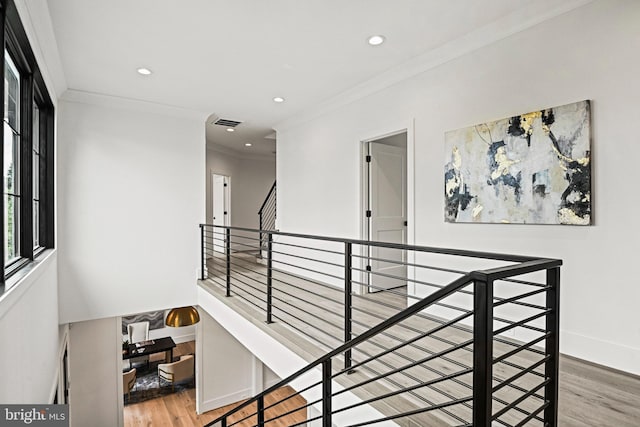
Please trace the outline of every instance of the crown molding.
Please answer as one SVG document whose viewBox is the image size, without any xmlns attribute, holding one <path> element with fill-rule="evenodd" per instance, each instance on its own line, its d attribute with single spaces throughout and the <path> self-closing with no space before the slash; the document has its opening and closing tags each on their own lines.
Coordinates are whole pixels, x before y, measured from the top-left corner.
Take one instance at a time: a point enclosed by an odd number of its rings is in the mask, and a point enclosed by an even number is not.
<svg viewBox="0 0 640 427">
<path fill-rule="evenodd" d="M 67 84 L 60 56 L 47 2 L 43 1 L 14 0 L 15 5 L 30 43 L 33 52 L 53 103 L 57 103 L 58 98 L 67 88 Z"/>
<path fill-rule="evenodd" d="M 204 127 L 209 114 L 200 111 L 187 109 L 171 105 L 157 103 L 130 98 L 121 97 L 91 92 L 72 89 L 67 89 L 59 99 L 63 101 L 86 104 L 98 106 L 130 110 L 134 111 L 151 113 L 175 117 L 179 117 L 201 121 Z"/>
<path fill-rule="evenodd" d="M 526 9 L 520 9 L 497 20 L 465 35 L 426 52 L 343 92 L 317 105 L 292 116 L 276 124 L 273 129 L 280 131 L 297 126 L 352 103 L 423 73 L 462 56 L 535 26 L 543 22 L 591 3 L 596 0 L 564 0 L 555 4 L 553 8 L 534 2 L 530 2 Z"/>
<path fill-rule="evenodd" d="M 275 161 L 275 154 L 268 154 L 242 153 L 232 149 L 213 143 L 208 142 L 206 149 L 211 152 L 218 153 L 230 156 L 240 160 L 250 160 L 271 161 Z"/>
</svg>

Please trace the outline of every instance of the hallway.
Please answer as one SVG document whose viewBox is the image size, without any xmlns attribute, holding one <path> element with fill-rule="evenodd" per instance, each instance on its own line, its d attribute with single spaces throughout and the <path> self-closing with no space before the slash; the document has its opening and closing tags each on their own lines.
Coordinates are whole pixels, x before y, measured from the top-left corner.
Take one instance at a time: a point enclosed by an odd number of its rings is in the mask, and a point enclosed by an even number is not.
<svg viewBox="0 0 640 427">
<path fill-rule="evenodd" d="M 288 343 L 291 350 L 310 362 L 341 343 L 341 321 L 343 290 L 320 283 L 288 275 L 282 272 L 274 272 L 274 300 L 278 301 L 274 310 L 274 323 L 270 325 L 263 322 L 265 314 L 259 298 L 249 296 L 250 291 L 259 295 L 253 287 L 259 288 L 259 282 L 267 269 L 246 254 L 234 254 L 232 273 L 235 280 L 231 299 L 225 297 L 223 290 L 224 280 L 215 276 L 221 272 L 208 261 L 210 278 L 199 283 L 207 290 L 235 310 L 252 319 L 254 324 L 277 339 Z M 560 374 L 559 424 L 564 427 L 600 426 L 635 427 L 640 416 L 640 378 L 561 355 Z M 379 292 L 354 297 L 354 323 L 358 325 L 355 335 L 406 307 L 406 297 L 400 292 Z M 378 402 L 373 405 L 383 412 L 413 406 L 420 397 L 435 400 L 454 393 L 462 396 L 469 393 L 471 375 L 460 377 L 468 386 L 443 383 L 405 399 L 390 400 L 388 406 Z M 453 372 L 460 369 L 458 363 L 469 364 L 471 354 L 467 348 L 452 354 L 449 358 L 433 360 L 426 369 L 413 369 L 411 374 L 433 379 L 433 372 Z M 395 366 L 420 357 L 426 351 L 440 351 L 443 341 L 435 339 L 425 344 L 428 348 L 412 348 L 409 353 L 396 354 L 387 359 L 388 364 Z M 389 334 L 410 338 L 412 329 L 426 330 L 438 324 L 423 318 L 415 319 Z M 444 425 L 461 425 L 453 418 L 468 416 L 470 409 L 460 405 L 447 410 L 453 417 L 440 414 L 439 418 L 447 421 Z M 383 363 L 368 369 L 361 369 L 351 376 L 351 383 L 390 369 Z M 378 395 L 383 389 L 389 390 L 399 383 L 407 386 L 415 383 L 408 377 L 395 376 L 389 384 L 385 379 L 376 384 Z M 464 342 L 470 335 L 461 328 L 446 328 L 446 341 Z M 354 353 L 354 363 L 378 351 L 383 347 L 367 346 L 360 349 L 362 354 Z M 522 365 L 527 366 L 535 362 L 537 355 L 532 352 L 526 352 L 520 359 Z M 504 377 L 509 374 L 509 370 L 496 365 L 493 376 Z M 388 346 L 395 340 L 388 336 L 379 344 Z M 361 391 L 362 398 L 370 397 L 372 393 Z M 313 302 L 309 301 L 309 295 L 316 295 Z"/>
</svg>

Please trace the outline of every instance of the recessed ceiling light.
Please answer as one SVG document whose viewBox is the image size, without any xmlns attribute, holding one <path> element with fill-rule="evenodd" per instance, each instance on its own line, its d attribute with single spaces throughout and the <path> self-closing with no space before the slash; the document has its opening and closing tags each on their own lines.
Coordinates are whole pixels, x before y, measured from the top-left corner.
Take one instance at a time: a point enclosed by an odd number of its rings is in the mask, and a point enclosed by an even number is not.
<svg viewBox="0 0 640 427">
<path fill-rule="evenodd" d="M 368 44 L 372 46 L 377 46 L 383 44 L 385 40 L 385 37 L 381 35 L 375 35 L 368 38 Z"/>
<path fill-rule="evenodd" d="M 142 67 L 143 68 L 138 68 L 137 71 L 139 74 L 147 76 L 152 74 L 152 72 L 150 69 Z"/>
<path fill-rule="evenodd" d="M 229 132 L 233 132 L 236 131 L 232 128 L 227 128 L 226 131 Z"/>
<path fill-rule="evenodd" d="M 247 147 L 251 147 L 253 145 L 250 143 L 245 143 L 246 148 Z"/>
<path fill-rule="evenodd" d="M 274 96 L 273 101 L 277 103 L 281 103 L 285 101 L 286 100 L 282 97 L 275 97 Z"/>
</svg>

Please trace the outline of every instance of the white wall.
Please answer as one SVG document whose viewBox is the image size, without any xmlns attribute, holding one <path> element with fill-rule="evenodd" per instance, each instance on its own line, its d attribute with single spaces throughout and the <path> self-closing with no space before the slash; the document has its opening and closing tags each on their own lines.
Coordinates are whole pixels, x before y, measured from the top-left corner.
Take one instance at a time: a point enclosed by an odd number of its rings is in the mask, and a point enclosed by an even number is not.
<svg viewBox="0 0 640 427">
<path fill-rule="evenodd" d="M 142 103 L 119 101 L 110 98 L 67 91 L 58 106 L 58 225 L 60 288 L 60 315 L 62 323 L 189 305 L 195 302 L 194 280 L 198 277 L 200 235 L 198 225 L 204 218 L 203 178 L 205 159 L 204 118 L 168 109 L 164 110 Z"/>
<path fill-rule="evenodd" d="M 262 376 L 263 389 L 266 389 L 276 384 L 281 381 L 281 378 L 274 372 L 265 365 L 261 365 L 263 366 L 263 378 Z"/>
<path fill-rule="evenodd" d="M 565 260 L 562 271 L 561 352 L 638 374 L 640 374 L 640 331 L 636 312 L 640 291 L 634 269 L 640 249 L 640 224 L 635 217 L 639 204 L 634 176 L 640 152 L 635 124 L 640 116 L 640 85 L 636 84 L 640 69 L 640 1 L 597 1 L 516 34 L 300 124 L 291 121 L 278 128 L 278 210 L 281 230 L 359 238 L 360 141 L 398 123 L 414 122 L 415 170 L 414 212 L 416 244 L 555 257 Z M 447 224 L 443 218 L 444 131 L 585 99 L 592 100 L 594 226 L 588 227 L 509 225 Z"/>
<path fill-rule="evenodd" d="M 80 427 L 86 426 L 101 427 L 123 426 L 122 402 L 123 401 L 121 367 L 122 365 L 120 339 L 120 318 L 112 317 L 110 318 L 73 323 L 69 330 L 69 401 L 71 426 Z"/>
<path fill-rule="evenodd" d="M 201 413 L 239 401 L 252 396 L 252 354 L 243 346 L 204 310 L 200 310 L 201 320 L 197 326 L 198 332 L 197 347 L 196 351 L 199 371 L 197 379 L 198 407 L 198 412 Z"/>
<path fill-rule="evenodd" d="M 198 414 L 243 400 L 258 393 L 280 381 L 279 377 L 256 357 L 231 334 L 225 329 L 204 309 L 200 309 L 201 322 L 196 325 L 198 337 L 196 341 L 197 367 L 197 402 Z"/>
<path fill-rule="evenodd" d="M 59 355 L 61 339 L 58 319 L 58 253 L 54 250 L 46 253 L 12 278 L 6 283 L 17 282 L 0 297 L 0 342 L 5 343 L 5 350 L 0 353 L 0 402 L 9 404 L 42 403 L 51 403 L 56 390 L 59 370 Z M 50 26 L 48 11 L 45 2 L 31 2 L 24 0 L 15 0 L 16 7 L 54 105 L 58 104 L 56 94 L 65 87 L 55 43 Z"/>
<path fill-rule="evenodd" d="M 151 339 L 155 339 L 169 336 L 172 337 L 175 343 L 182 343 L 190 341 L 195 340 L 195 326 L 186 326 L 177 328 L 172 327 L 168 327 L 157 329 L 150 330 L 149 335 Z"/>
<path fill-rule="evenodd" d="M 57 270 L 56 252 L 49 252 L 47 257 L 39 262 L 23 280 L 0 297 L 0 341 L 5 347 L 0 353 L 0 402 L 8 404 L 50 403 L 57 383 L 59 338 L 58 318 Z"/>
<path fill-rule="evenodd" d="M 289 349 L 285 344 L 274 338 L 255 325 L 253 320 L 247 318 L 204 289 L 199 287 L 198 295 L 201 317 L 206 319 L 198 325 L 197 353 L 198 373 L 197 393 L 207 393 L 198 395 L 198 413 L 213 408 L 213 404 L 205 405 L 201 401 L 211 402 L 226 390 L 234 391 L 234 382 L 245 385 L 248 377 L 242 371 L 246 364 L 257 359 L 265 365 L 260 369 L 250 368 L 251 372 L 263 371 L 261 380 L 253 381 L 252 385 L 260 381 L 265 388 L 276 384 L 276 377 L 285 378 L 306 366 L 309 363 Z M 382 414 L 369 405 L 356 405 L 363 402 L 349 391 L 341 393 L 342 386 L 334 381 L 332 390 L 340 395 L 334 402 L 335 407 L 358 406 L 354 409 L 335 414 L 333 421 L 335 425 L 349 425 L 359 421 L 382 418 Z M 321 389 L 318 387 L 306 388 L 321 381 L 321 370 L 319 366 L 289 383 L 292 388 L 300 391 L 307 402 L 317 402 L 321 400 Z M 218 388 L 214 393 L 205 392 L 203 386 L 209 387 L 210 384 Z M 381 427 L 396 426 L 394 422 L 389 421 L 378 423 Z M 218 402 L 232 401 L 234 395 L 228 392 L 225 399 Z M 211 396 L 208 401 L 204 396 Z M 223 392 L 218 391 L 222 387 Z"/>
<path fill-rule="evenodd" d="M 276 172 L 275 157 L 254 157 L 242 157 L 212 149 L 207 149 L 206 203 L 207 221 L 210 225 L 213 220 L 211 179 L 212 173 L 231 176 L 231 190 L 230 194 L 231 204 L 231 225 L 233 226 L 257 229 L 259 225 L 258 212 L 274 181 Z"/>
</svg>

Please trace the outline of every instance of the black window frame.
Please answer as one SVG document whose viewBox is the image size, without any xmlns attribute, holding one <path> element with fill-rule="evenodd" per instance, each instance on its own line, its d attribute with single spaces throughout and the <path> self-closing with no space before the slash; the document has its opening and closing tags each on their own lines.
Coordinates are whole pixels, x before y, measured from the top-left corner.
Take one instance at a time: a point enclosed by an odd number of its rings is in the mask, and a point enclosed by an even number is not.
<svg viewBox="0 0 640 427">
<path fill-rule="evenodd" d="M 20 194 L 21 200 L 18 213 L 19 233 L 19 257 L 6 265 L 4 243 L 0 244 L 0 257 L 3 261 L 0 265 L 0 280 L 2 284 L 10 277 L 32 261 L 46 249 L 54 247 L 54 107 L 13 0 L 0 0 L 0 8 L 3 66 L 0 72 L 4 82 L 4 56 L 7 51 L 20 74 L 20 127 L 19 166 Z M 38 205 L 39 227 L 39 244 L 34 246 L 33 217 L 33 167 L 38 167 L 39 201 Z M 39 165 L 33 165 L 33 142 L 35 137 L 38 141 L 39 151 Z M 38 107 L 39 112 L 38 135 L 34 135 L 33 116 L 34 104 Z M 4 165 L 4 132 L 0 132 L 0 140 L 3 148 L 0 152 L 0 162 Z M 4 235 L 6 231 L 3 225 L 0 229 L 0 241 L 4 242 Z M 0 205 L 4 214 L 5 198 L 1 198 Z M 0 89 L 4 100 L 4 83 Z M 4 118 L 4 102 L 2 114 Z"/>
</svg>

